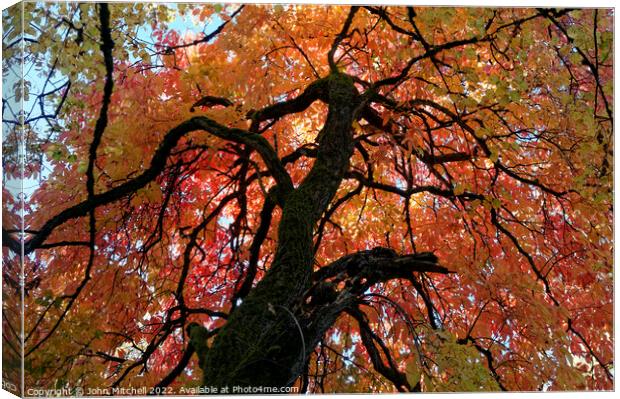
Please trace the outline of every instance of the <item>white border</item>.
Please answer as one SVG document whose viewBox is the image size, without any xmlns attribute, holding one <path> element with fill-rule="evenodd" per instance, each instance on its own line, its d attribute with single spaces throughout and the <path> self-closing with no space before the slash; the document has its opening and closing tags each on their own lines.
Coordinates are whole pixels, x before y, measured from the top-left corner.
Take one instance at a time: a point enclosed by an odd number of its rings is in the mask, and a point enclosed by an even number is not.
<svg viewBox="0 0 620 399">
<path fill-rule="evenodd" d="M 554 1 L 544 0 L 538 1 L 524 0 L 517 2 L 506 0 L 483 1 L 467 0 L 450 1 L 444 0 L 403 0 L 399 1 L 389 0 L 360 1 L 328 0 L 314 0 L 298 1 L 276 0 L 267 1 L 245 0 L 237 3 L 249 3 L 258 4 L 273 3 L 286 4 L 293 3 L 316 4 L 371 4 L 435 6 L 466 6 L 491 7 L 559 7 L 590 8 L 594 7 L 607 8 L 616 8 L 616 0 L 574 0 Z M 586 395 L 606 399 L 615 397 L 615 392 L 571 392 L 483 393 L 466 394 L 462 393 L 446 394 L 423 393 L 436 397 L 447 396 L 451 398 L 470 398 L 474 395 L 481 395 L 485 398 L 492 399 L 537 397 L 568 398 L 582 398 Z M 614 278 L 614 343 L 618 343 L 617 310 L 615 302 L 618 287 Z M 614 66 L 618 65 L 619 36 L 616 21 L 614 21 Z M 313 395 L 319 397 L 351 399 L 372 396 L 368 394 L 340 394 L 336 395 Z M 0 0 L 0 8 L 4 9 L 18 2 L 13 0 Z M 380 398 L 393 399 L 402 399 L 404 394 L 383 394 Z M 150 0 L 150 2 L 167 3 L 190 3 L 187 1 Z M 17 397 L 0 389 L 0 399 Z M 615 227 L 615 216 L 614 218 L 614 242 L 619 243 L 620 234 Z M 242 398 L 273 398 L 273 396 L 265 395 L 255 396 L 235 396 Z M 620 177 L 614 173 L 614 188 L 620 187 Z M 618 109 L 620 100 L 614 95 L 614 109 Z M 618 361 L 617 345 L 614 345 L 614 361 Z M 618 262 L 618 252 L 614 250 L 614 267 Z M 614 172 L 617 171 L 618 157 L 614 158 Z M 614 83 L 617 82 L 616 68 L 614 68 Z M 108 0 L 108 2 L 130 2 L 121 0 Z M 217 3 L 217 1 L 195 1 L 206 3 Z M 196 398 L 192 396 L 175 396 L 182 398 Z M 81 0 L 85 2 L 96 2 L 92 0 Z M 616 130 L 616 123 L 614 123 L 614 133 Z M 616 198 L 614 190 L 614 205 Z M 224 396 L 214 396 L 219 399 Z M 0 363 L 0 377 L 1 375 L 1 361 Z M 1 339 L 0 341 L 0 354 L 1 352 Z"/>
</svg>

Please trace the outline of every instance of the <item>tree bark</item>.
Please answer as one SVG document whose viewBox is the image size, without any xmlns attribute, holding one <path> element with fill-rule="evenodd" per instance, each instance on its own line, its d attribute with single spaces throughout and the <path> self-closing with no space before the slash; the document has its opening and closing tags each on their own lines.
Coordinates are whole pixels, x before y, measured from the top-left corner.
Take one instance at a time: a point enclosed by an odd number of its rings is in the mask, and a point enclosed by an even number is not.
<svg viewBox="0 0 620 399">
<path fill-rule="evenodd" d="M 319 145 L 315 164 L 302 183 L 295 189 L 287 194 L 278 231 L 278 245 L 273 263 L 264 277 L 231 315 L 208 349 L 205 342 L 193 342 L 194 346 L 203 346 L 197 349 L 203 369 L 205 386 L 218 387 L 231 386 L 263 386 L 278 387 L 291 385 L 300 374 L 317 336 L 322 336 L 324 331 L 312 330 L 312 337 L 306 336 L 309 331 L 303 316 L 303 303 L 305 295 L 311 286 L 314 256 L 313 245 L 313 233 L 316 223 L 334 196 L 349 166 L 349 160 L 353 152 L 352 123 L 356 116 L 361 100 L 352 80 L 343 74 L 334 72 L 323 81 L 328 107 L 327 120 L 319 135 Z"/>
</svg>

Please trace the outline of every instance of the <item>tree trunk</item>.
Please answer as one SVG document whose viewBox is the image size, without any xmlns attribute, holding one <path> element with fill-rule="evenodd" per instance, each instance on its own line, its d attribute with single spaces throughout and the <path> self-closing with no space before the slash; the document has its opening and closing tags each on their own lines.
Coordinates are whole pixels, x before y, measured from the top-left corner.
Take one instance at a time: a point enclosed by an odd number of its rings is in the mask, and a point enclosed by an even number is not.
<svg viewBox="0 0 620 399">
<path fill-rule="evenodd" d="M 313 233 L 318 220 L 334 196 L 349 166 L 349 160 L 353 152 L 353 137 L 351 129 L 360 101 L 360 97 L 351 79 L 339 73 L 332 73 L 325 81 L 325 98 L 328 103 L 327 121 L 319 135 L 319 146 L 314 166 L 302 183 L 286 196 L 278 232 L 278 246 L 273 263 L 264 277 L 231 315 L 208 349 L 205 342 L 191 342 L 196 346 L 204 376 L 204 385 L 212 387 L 253 386 L 279 387 L 291 385 L 302 372 L 308 355 L 330 325 L 309 322 L 302 309 L 304 297 L 311 286 L 314 256 L 313 245 Z M 308 328 L 309 323 L 315 327 Z"/>
</svg>

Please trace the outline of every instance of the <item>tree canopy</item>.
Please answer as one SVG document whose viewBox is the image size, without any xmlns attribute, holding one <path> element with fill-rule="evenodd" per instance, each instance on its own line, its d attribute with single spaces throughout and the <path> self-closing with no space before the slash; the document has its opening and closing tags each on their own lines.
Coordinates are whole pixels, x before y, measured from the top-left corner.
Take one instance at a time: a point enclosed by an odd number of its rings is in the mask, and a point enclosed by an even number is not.
<svg viewBox="0 0 620 399">
<path fill-rule="evenodd" d="M 4 12 L 3 186 L 3 337 L 6 374 L 16 373 L 19 356 L 19 289 L 24 290 L 25 387 L 83 389 L 97 387 L 150 387 L 169 394 L 184 386 L 293 386 L 307 392 L 349 392 L 612 389 L 613 385 L 613 63 L 613 9 L 601 9 L 193 4 L 105 3 L 27 3 Z M 7 88 L 7 76 L 23 59 L 25 76 Z M 26 147 L 25 165 L 15 156 L 20 139 Z M 26 183 L 22 194 L 10 187 L 21 178 Z"/>
</svg>

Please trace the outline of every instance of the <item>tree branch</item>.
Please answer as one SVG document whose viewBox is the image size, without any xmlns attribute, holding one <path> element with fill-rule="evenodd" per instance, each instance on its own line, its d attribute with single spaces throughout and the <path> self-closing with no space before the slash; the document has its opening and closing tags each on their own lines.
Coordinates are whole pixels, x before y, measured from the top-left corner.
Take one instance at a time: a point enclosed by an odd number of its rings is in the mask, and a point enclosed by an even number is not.
<svg viewBox="0 0 620 399">
<path fill-rule="evenodd" d="M 261 122 L 274 119 L 275 120 L 289 114 L 301 112 L 308 108 L 316 100 L 321 99 L 325 101 L 327 92 L 327 81 L 324 77 L 313 82 L 299 95 L 293 99 L 273 104 L 261 109 L 261 110 L 248 112 L 247 118 L 252 120 L 252 126 L 249 130 L 253 132 L 258 130 L 258 126 Z"/>
<path fill-rule="evenodd" d="M 190 119 L 173 128 L 167 133 L 152 157 L 150 165 L 143 173 L 105 192 L 96 194 L 90 198 L 64 210 L 47 221 L 31 239 L 25 243 L 25 254 L 30 253 L 39 247 L 52 232 L 56 228 L 69 220 L 84 216 L 92 209 L 108 204 L 117 200 L 144 187 L 154 179 L 165 167 L 169 155 L 180 139 L 189 132 L 204 130 L 222 139 L 245 144 L 257 151 L 262 157 L 272 175 L 277 182 L 280 190 L 284 195 L 292 189 L 292 182 L 273 148 L 266 139 L 259 135 L 235 128 L 228 128 L 216 122 L 205 116 L 198 116 Z"/>
<path fill-rule="evenodd" d="M 393 249 L 378 247 L 371 250 L 362 251 L 342 257 L 334 262 L 319 269 L 313 276 L 313 281 L 321 281 L 333 278 L 340 280 L 347 278 L 364 279 L 368 280 L 364 284 L 369 286 L 379 282 L 383 282 L 393 279 L 409 279 L 414 272 L 421 272 L 445 274 L 452 273 L 449 269 L 437 263 L 438 259 L 434 254 L 428 252 L 406 255 L 398 255 Z"/>
<path fill-rule="evenodd" d="M 336 51 L 338 47 L 342 41 L 347 35 L 350 27 L 352 23 L 354 17 L 356 13 L 359 9 L 359 6 L 351 6 L 349 13 L 343 25 L 341 32 L 335 38 L 329 51 L 327 56 L 329 65 L 332 72 L 337 72 L 338 70 L 334 57 Z"/>
<path fill-rule="evenodd" d="M 230 16 L 229 19 L 220 24 L 216 29 L 207 35 L 201 38 L 188 43 L 172 46 L 167 46 L 163 52 L 160 52 L 160 54 L 171 54 L 174 50 L 194 46 L 203 43 L 207 43 L 211 40 L 215 38 L 218 34 L 222 32 L 226 25 L 232 21 L 236 15 L 242 11 L 245 6 L 246 5 L 242 5 L 234 11 Z"/>
</svg>

